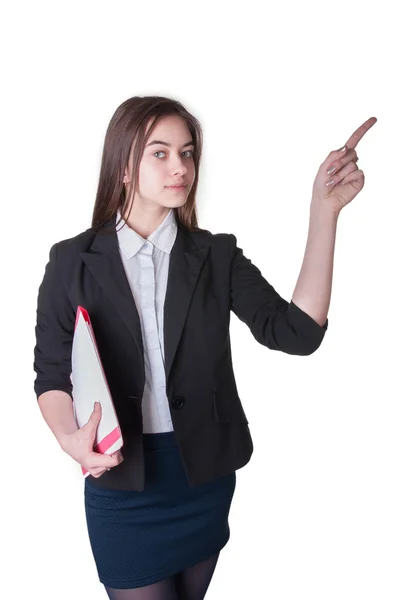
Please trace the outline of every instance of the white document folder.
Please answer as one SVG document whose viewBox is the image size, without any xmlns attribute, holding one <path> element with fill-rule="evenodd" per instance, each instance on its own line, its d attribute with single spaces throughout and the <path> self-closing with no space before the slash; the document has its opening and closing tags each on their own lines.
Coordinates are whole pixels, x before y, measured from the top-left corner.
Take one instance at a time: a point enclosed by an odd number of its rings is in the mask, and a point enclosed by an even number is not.
<svg viewBox="0 0 398 600">
<path fill-rule="evenodd" d="M 97 434 L 93 446 L 94 451 L 103 454 L 110 454 L 121 448 L 123 444 L 122 436 L 117 416 L 98 350 L 88 311 L 81 306 L 77 306 L 77 310 L 72 348 L 72 372 L 71 376 L 73 387 L 72 395 L 75 419 L 79 428 L 86 424 L 94 408 L 94 402 L 97 401 L 101 403 L 102 415 L 97 430 Z M 90 473 L 82 466 L 83 473 L 86 478 Z"/>
</svg>

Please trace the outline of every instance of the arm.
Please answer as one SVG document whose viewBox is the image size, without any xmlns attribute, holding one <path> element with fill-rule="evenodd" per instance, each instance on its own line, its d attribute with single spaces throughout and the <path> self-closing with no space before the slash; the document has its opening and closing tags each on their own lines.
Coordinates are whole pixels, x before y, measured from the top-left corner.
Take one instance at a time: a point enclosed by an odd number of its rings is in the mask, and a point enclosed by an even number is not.
<svg viewBox="0 0 398 600">
<path fill-rule="evenodd" d="M 271 349 L 294 355 L 308 355 L 317 350 L 322 341 L 328 326 L 327 320 L 322 327 L 308 314 L 292 301 L 288 302 L 280 296 L 272 286 L 262 275 L 260 271 L 249 259 L 244 256 L 242 249 L 238 248 L 236 244 L 236 237 L 230 233 L 231 253 L 231 276 L 230 280 L 231 308 L 238 318 L 247 324 L 256 340 L 261 344 Z"/>
<path fill-rule="evenodd" d="M 303 262 L 292 300 L 321 325 L 326 318 L 330 302 L 332 283 L 334 251 L 338 216 L 343 208 L 352 201 L 364 186 L 364 172 L 357 167 L 358 157 L 355 148 L 364 135 L 377 121 L 376 117 L 371 117 L 358 128 L 350 137 L 344 146 L 338 150 L 330 152 L 325 161 L 321 164 L 314 182 L 310 211 L 310 220 L 308 238 Z"/>
<path fill-rule="evenodd" d="M 60 390 L 72 395 L 71 368 L 71 355 L 75 320 L 76 316 L 72 306 L 68 299 L 60 273 L 57 257 L 57 243 L 50 250 L 49 261 L 46 266 L 44 276 L 38 292 L 36 328 L 35 326 L 36 344 L 34 350 L 34 363 L 33 368 L 37 375 L 34 384 L 34 389 L 37 397 L 43 393 L 52 390 Z"/>
<path fill-rule="evenodd" d="M 338 213 L 326 207 L 313 207 L 310 212 L 310 219 L 308 237 L 303 262 L 292 298 L 293 302 L 316 321 L 320 326 L 326 322 L 331 297 L 334 254 Z"/>
<path fill-rule="evenodd" d="M 45 420 L 61 445 L 66 434 L 72 433 L 78 429 L 75 421 L 72 402 L 71 363 L 71 355 L 74 327 L 75 314 L 66 294 L 60 275 L 57 260 L 57 243 L 50 250 L 49 261 L 46 266 L 44 276 L 38 292 L 37 313 L 37 320 L 35 329 L 36 343 L 34 350 L 34 369 L 36 376 L 34 387 L 40 409 Z"/>
<path fill-rule="evenodd" d="M 34 369 L 37 374 L 34 387 L 40 409 L 45 420 L 55 436 L 62 449 L 95 477 L 100 477 L 106 470 L 118 465 L 124 460 L 120 451 L 115 452 L 112 457 L 103 455 L 93 450 L 98 425 L 102 414 L 100 404 L 96 403 L 93 411 L 87 423 L 79 429 L 75 420 L 72 401 L 71 358 L 76 313 L 68 299 L 57 260 L 57 243 L 50 249 L 50 259 L 46 267 L 44 277 L 39 289 L 37 310 L 36 343 L 34 350 Z"/>
<path fill-rule="evenodd" d="M 332 287 L 334 249 L 336 237 L 336 230 L 338 217 L 342 209 L 350 203 L 363 188 L 365 179 L 363 171 L 358 169 L 357 163 L 358 157 L 355 148 L 364 135 L 377 121 L 376 117 L 372 117 L 355 130 L 342 148 L 331 152 L 320 166 L 313 186 L 310 213 L 310 221 L 307 244 L 305 251 L 303 263 L 293 296 L 294 302 L 310 315 L 320 324 L 325 320 L 328 312 Z"/>
<path fill-rule="evenodd" d="M 70 395 L 62 391 L 56 390 L 52 390 L 43 393 L 39 396 L 38 401 L 39 406 L 44 419 L 56 438 L 62 449 L 65 449 L 65 442 L 69 434 L 75 433 L 78 429 L 73 410 L 72 399 Z"/>
<path fill-rule="evenodd" d="M 358 158 L 355 148 L 364 135 L 378 120 L 372 116 L 352 134 L 343 148 L 330 152 L 325 161 L 321 164 L 314 182 L 310 213 L 309 234 L 302 266 L 291 302 L 287 303 L 262 276 L 260 272 L 243 254 L 242 250 L 236 247 L 236 237 L 231 235 L 232 254 L 231 265 L 231 308 L 250 328 L 255 338 L 263 345 L 292 354 L 310 354 L 318 348 L 328 327 L 327 315 L 331 294 L 334 252 L 337 221 L 340 211 L 362 190 L 364 183 L 364 174 L 356 165 Z"/>
</svg>

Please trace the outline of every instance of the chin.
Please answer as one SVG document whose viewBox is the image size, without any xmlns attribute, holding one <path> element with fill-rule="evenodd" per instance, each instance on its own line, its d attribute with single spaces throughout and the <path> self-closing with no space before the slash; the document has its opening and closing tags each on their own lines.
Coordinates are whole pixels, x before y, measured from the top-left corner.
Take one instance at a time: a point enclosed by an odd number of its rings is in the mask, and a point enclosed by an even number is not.
<svg viewBox="0 0 398 600">
<path fill-rule="evenodd" d="M 165 207 L 172 208 L 177 208 L 182 206 L 186 203 L 187 199 L 187 197 L 182 197 L 184 198 L 172 198 L 165 202 L 160 203 Z"/>
</svg>

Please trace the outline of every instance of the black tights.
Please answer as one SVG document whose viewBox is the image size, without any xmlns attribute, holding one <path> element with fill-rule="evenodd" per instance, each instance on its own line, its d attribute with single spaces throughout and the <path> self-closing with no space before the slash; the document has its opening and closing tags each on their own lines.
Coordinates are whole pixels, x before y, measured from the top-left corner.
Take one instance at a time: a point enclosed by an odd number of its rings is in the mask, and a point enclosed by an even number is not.
<svg viewBox="0 0 398 600">
<path fill-rule="evenodd" d="M 203 600 L 207 591 L 217 563 L 219 555 L 219 553 L 210 558 L 187 569 L 168 579 L 160 581 L 150 585 L 142 587 L 129 589 L 117 589 L 105 587 L 110 600 Z"/>
</svg>

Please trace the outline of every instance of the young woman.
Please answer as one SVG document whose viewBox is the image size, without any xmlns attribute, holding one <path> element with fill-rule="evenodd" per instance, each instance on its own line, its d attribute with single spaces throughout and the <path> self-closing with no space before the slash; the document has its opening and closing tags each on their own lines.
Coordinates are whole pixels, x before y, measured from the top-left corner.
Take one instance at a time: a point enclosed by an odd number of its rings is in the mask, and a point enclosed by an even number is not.
<svg viewBox="0 0 398 600">
<path fill-rule="evenodd" d="M 330 153 L 318 171 L 313 188 L 308 239 L 303 264 L 291 301 L 283 299 L 239 248 L 233 234 L 213 234 L 197 227 L 196 196 L 203 137 L 199 122 L 177 101 L 162 97 L 133 97 L 121 104 L 112 117 L 106 134 L 97 194 L 91 227 L 77 236 L 53 245 L 38 296 L 35 356 L 35 390 L 42 413 L 63 450 L 91 473 L 85 480 L 85 507 L 89 537 L 100 580 L 112 600 L 203 600 L 220 553 L 229 538 L 228 516 L 235 488 L 235 471 L 249 462 L 253 447 L 247 419 L 237 391 L 232 365 L 229 326 L 231 310 L 247 324 L 256 340 L 268 348 L 291 354 L 310 355 L 320 346 L 328 325 L 327 314 L 330 301 L 334 246 L 338 214 L 363 189 L 364 175 L 357 167 L 356 144 L 377 119 L 371 117 L 350 138 L 343 148 Z M 88 423 L 79 430 L 72 414 L 71 350 L 77 305 L 88 309 L 124 439 L 123 448 L 109 457 L 92 451 L 101 409 L 97 402 Z"/>
</svg>

